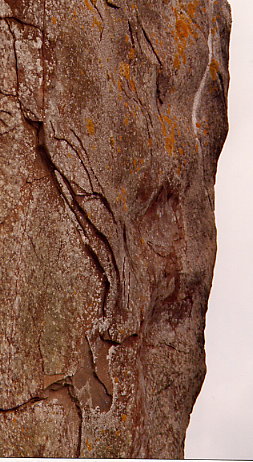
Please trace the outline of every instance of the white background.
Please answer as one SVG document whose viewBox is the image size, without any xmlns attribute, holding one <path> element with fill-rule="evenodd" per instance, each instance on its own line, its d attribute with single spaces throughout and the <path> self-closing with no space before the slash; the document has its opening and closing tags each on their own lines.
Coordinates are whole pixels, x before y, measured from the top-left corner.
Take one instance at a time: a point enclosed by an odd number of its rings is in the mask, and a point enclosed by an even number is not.
<svg viewBox="0 0 253 462">
<path fill-rule="evenodd" d="M 253 459 L 253 241 L 253 115 L 253 0 L 230 0 L 233 18 L 230 54 L 230 72 L 231 76 L 229 98 L 230 132 L 220 158 L 216 183 L 216 222 L 218 230 L 218 250 L 215 273 L 207 317 L 206 338 L 207 364 L 208 372 L 203 387 L 193 411 L 189 428 L 187 434 L 185 452 L 185 458 L 206 458 Z"/>
</svg>

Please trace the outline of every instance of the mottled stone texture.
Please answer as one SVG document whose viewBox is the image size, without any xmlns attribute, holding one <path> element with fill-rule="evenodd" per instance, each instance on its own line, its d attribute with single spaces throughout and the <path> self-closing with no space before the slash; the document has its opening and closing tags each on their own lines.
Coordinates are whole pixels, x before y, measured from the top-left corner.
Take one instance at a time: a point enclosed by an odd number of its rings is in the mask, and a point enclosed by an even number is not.
<svg viewBox="0 0 253 462">
<path fill-rule="evenodd" d="M 0 0 L 1 31 L 0 108 L 2 193 L 1 212 L 2 299 L 0 317 L 1 343 L 0 456 L 50 457 L 183 458 L 184 439 L 191 411 L 205 375 L 204 333 L 205 315 L 212 278 L 216 247 L 213 190 L 217 161 L 227 133 L 228 46 L 230 29 L 230 10 L 225 0 Z"/>
</svg>

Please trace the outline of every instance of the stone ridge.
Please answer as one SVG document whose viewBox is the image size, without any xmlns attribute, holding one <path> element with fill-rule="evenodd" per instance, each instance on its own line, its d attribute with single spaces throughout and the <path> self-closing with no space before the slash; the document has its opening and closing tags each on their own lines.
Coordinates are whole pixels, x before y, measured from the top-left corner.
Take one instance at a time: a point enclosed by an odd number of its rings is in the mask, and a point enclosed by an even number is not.
<svg viewBox="0 0 253 462">
<path fill-rule="evenodd" d="M 231 21 L 229 4 L 223 0 L 19 0 L 0 0 L 1 45 L 0 116 L 2 173 L 1 240 L 2 267 L 0 323 L 1 334 L 0 457 L 183 458 L 185 433 L 193 406 L 205 376 L 204 326 L 216 252 L 216 233 L 214 217 L 214 186 L 217 161 L 228 131 L 227 112 L 229 41 Z"/>
</svg>

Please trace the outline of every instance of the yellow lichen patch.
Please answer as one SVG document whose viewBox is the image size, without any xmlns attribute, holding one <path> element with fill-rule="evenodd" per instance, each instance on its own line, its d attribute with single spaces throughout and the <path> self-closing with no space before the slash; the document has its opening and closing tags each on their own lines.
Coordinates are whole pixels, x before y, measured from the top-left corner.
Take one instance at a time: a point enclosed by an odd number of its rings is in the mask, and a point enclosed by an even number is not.
<svg viewBox="0 0 253 462">
<path fill-rule="evenodd" d="M 86 130 L 89 136 L 90 135 L 94 135 L 95 133 L 95 126 L 93 121 L 91 120 L 93 119 L 86 119 Z"/>
<path fill-rule="evenodd" d="M 122 414 L 121 416 L 121 420 L 124 422 L 126 422 L 127 418 L 127 415 L 126 414 Z"/>
<path fill-rule="evenodd" d="M 210 64 L 209 68 L 211 77 L 213 81 L 217 79 L 217 74 L 219 70 L 219 64 L 217 60 L 213 59 Z"/>
<path fill-rule="evenodd" d="M 115 383 L 119 383 L 119 378 L 117 377 L 115 377 L 114 380 Z"/>
<path fill-rule="evenodd" d="M 51 17 L 51 22 L 55 25 L 57 22 L 57 18 L 54 16 Z"/>
<path fill-rule="evenodd" d="M 88 451 L 92 451 L 92 444 L 88 441 L 90 440 L 86 439 L 85 443 L 88 450 Z"/>
</svg>

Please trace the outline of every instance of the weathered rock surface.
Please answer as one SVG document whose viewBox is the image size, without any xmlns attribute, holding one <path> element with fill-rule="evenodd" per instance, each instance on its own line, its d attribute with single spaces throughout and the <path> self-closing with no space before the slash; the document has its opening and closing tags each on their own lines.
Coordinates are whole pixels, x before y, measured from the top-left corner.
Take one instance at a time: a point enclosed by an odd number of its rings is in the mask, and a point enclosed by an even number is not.
<svg viewBox="0 0 253 462">
<path fill-rule="evenodd" d="M 2 298 L 0 320 L 1 338 L 0 457 L 112 457 L 181 458 L 190 414 L 205 375 L 204 335 L 205 315 L 211 283 L 216 248 L 213 191 L 217 160 L 227 133 L 228 46 L 230 29 L 230 10 L 225 0 L 18 0 L 0 0 L 1 32 L 1 106 L 0 110 L 2 191 L 1 212 Z"/>
</svg>

